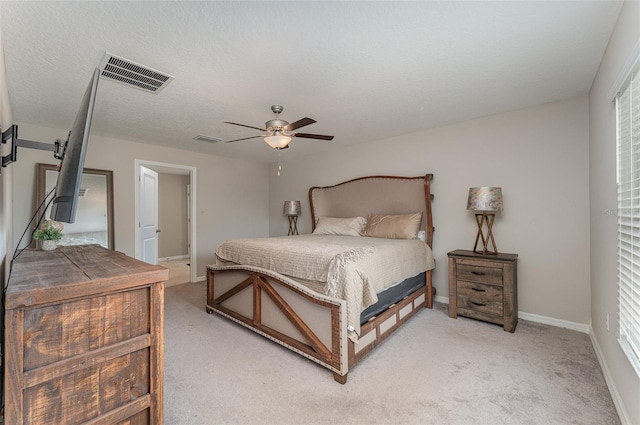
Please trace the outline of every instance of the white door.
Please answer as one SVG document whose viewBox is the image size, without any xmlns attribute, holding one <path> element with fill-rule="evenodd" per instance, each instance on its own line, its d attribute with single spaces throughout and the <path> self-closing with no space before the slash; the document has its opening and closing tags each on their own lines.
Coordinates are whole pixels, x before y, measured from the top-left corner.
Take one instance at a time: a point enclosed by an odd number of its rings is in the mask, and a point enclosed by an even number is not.
<svg viewBox="0 0 640 425">
<path fill-rule="evenodd" d="M 158 234 L 160 231 L 158 228 L 158 173 L 141 166 L 140 171 L 140 222 L 141 260 L 154 265 L 158 263 Z"/>
</svg>

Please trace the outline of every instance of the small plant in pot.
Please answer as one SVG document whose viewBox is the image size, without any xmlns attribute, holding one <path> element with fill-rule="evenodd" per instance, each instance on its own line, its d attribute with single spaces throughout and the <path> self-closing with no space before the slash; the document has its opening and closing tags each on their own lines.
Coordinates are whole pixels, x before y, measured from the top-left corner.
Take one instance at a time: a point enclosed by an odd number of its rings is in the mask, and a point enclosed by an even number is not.
<svg viewBox="0 0 640 425">
<path fill-rule="evenodd" d="M 42 250 L 48 251 L 56 249 L 58 241 L 63 238 L 62 230 L 63 226 L 61 223 L 50 220 L 46 220 L 43 224 L 40 229 L 36 230 L 33 235 L 34 239 L 42 241 Z"/>
</svg>

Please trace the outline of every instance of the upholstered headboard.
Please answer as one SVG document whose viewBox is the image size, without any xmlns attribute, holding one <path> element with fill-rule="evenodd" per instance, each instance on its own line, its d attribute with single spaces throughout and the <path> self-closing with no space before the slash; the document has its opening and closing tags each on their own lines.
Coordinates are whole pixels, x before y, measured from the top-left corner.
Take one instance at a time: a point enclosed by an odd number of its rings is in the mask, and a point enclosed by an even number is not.
<svg viewBox="0 0 640 425">
<path fill-rule="evenodd" d="M 350 217 L 361 216 L 366 218 L 370 214 L 393 215 L 422 212 L 422 218 L 421 229 L 426 231 L 426 242 L 432 247 L 433 229 L 431 206 L 432 197 L 430 190 L 430 182 L 433 177 L 432 173 L 417 177 L 379 176 L 363 177 L 327 187 L 312 187 L 309 191 L 309 197 L 312 219 L 312 226 L 314 230 L 319 217 Z"/>
</svg>

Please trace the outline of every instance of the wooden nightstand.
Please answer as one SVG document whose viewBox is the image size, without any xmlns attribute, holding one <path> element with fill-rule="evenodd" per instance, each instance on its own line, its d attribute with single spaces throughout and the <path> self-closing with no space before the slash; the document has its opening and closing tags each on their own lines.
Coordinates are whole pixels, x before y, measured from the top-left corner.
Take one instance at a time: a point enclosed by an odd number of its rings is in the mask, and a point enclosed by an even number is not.
<svg viewBox="0 0 640 425">
<path fill-rule="evenodd" d="M 483 255 L 464 250 L 456 250 L 448 253 L 449 261 L 449 317 L 456 318 L 460 315 L 502 325 L 505 331 L 514 332 L 518 322 L 517 311 L 517 254 L 500 253 L 496 255 Z"/>
</svg>

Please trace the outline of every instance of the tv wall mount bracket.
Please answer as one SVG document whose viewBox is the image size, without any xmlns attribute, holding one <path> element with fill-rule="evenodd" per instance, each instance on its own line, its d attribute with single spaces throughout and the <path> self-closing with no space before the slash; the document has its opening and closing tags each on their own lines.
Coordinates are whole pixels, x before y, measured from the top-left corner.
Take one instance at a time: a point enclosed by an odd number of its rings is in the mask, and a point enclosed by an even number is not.
<svg viewBox="0 0 640 425">
<path fill-rule="evenodd" d="M 53 144 L 27 140 L 19 139 L 18 134 L 18 126 L 15 124 L 2 133 L 2 144 L 10 143 L 10 152 L 7 156 L 2 156 L 2 167 L 5 167 L 12 163 L 17 161 L 17 148 L 19 147 L 49 151 L 52 151 L 55 158 L 60 160 L 64 155 L 64 150 L 66 141 L 60 139 L 56 140 Z"/>
</svg>

